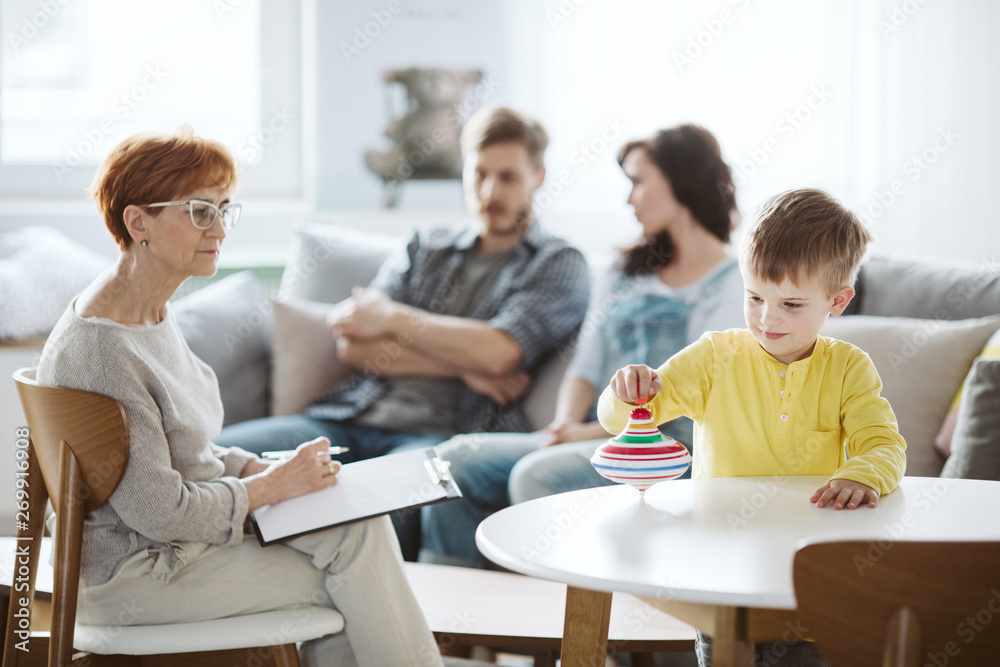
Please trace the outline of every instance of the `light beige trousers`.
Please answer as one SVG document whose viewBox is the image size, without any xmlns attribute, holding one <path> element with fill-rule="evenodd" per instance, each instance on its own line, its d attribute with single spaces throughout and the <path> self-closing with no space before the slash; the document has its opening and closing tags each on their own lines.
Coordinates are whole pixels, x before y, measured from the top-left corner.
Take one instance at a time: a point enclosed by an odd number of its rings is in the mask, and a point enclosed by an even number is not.
<svg viewBox="0 0 1000 667">
<path fill-rule="evenodd" d="M 122 625 L 155 624 L 203 620 L 280 609 L 314 606 L 332 606 L 345 617 L 345 632 L 304 643 L 300 652 L 304 665 L 379 667 L 441 667 L 440 653 L 405 576 L 397 540 L 388 517 L 384 516 L 293 539 L 283 544 L 261 547 L 252 535 L 239 545 L 225 547 L 194 543 L 177 544 L 168 549 L 139 553 L 125 561 L 110 581 L 93 586 L 81 585 L 78 619 L 83 624 Z M 280 643 L 281 630 L 277 627 L 260 639 L 262 647 Z"/>
</svg>

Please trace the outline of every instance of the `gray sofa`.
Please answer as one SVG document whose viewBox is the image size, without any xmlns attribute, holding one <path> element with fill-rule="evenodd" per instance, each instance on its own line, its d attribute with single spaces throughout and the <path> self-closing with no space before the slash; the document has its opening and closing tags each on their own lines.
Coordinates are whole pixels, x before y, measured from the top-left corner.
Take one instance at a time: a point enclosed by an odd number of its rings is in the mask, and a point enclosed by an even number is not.
<svg viewBox="0 0 1000 667">
<path fill-rule="evenodd" d="M 885 396 L 891 401 L 907 443 L 909 475 L 938 476 L 946 460 L 933 443 L 960 387 L 969 379 L 958 415 L 953 454 L 945 474 L 1000 479 L 1000 432 L 995 419 L 1000 412 L 999 359 L 977 359 L 1000 324 L 1000 278 L 996 264 L 943 263 L 925 259 L 874 257 L 867 260 L 860 275 L 857 295 L 846 316 L 829 320 L 825 333 L 856 343 L 871 356 L 883 379 Z M 177 316 L 194 351 L 217 370 L 229 423 L 264 415 L 297 412 L 330 382 L 361 372 L 338 364 L 324 320 L 329 305 L 348 296 L 352 287 L 368 283 L 387 254 L 403 239 L 314 224 L 302 227 L 293 241 L 277 301 L 273 302 L 249 273 L 229 277 L 178 301 Z M 541 428 L 553 418 L 557 388 L 572 351 L 562 349 L 541 366 L 537 381 L 523 400 L 533 426 Z"/>
</svg>

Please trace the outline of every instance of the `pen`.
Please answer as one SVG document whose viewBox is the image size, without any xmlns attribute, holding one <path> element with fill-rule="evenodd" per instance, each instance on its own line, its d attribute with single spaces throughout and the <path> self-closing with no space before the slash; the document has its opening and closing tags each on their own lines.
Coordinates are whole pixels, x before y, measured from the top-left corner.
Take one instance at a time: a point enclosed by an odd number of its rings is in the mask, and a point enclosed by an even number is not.
<svg viewBox="0 0 1000 667">
<path fill-rule="evenodd" d="M 294 450 L 284 450 L 282 451 L 271 451 L 263 452 L 259 457 L 266 460 L 280 460 L 284 458 L 287 458 L 294 454 Z M 329 453 L 331 456 L 349 451 L 349 447 L 337 446 L 329 447 Z"/>
</svg>

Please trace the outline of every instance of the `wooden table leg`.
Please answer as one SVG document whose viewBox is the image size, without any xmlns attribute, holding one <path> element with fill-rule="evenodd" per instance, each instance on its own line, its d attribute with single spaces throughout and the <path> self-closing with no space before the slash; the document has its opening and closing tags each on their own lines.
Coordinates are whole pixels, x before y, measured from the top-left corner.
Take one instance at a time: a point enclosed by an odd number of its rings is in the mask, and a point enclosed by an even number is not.
<svg viewBox="0 0 1000 667">
<path fill-rule="evenodd" d="M 746 616 L 747 610 L 743 608 L 719 606 L 716 610 L 715 633 L 712 637 L 712 659 L 713 667 L 751 667 L 753 663 L 753 644 L 747 640 L 746 631 Z"/>
<path fill-rule="evenodd" d="M 605 663 L 610 617 L 612 594 L 576 588 L 568 585 L 566 596 L 566 607 L 561 654 L 562 664 L 568 667 L 603 667 Z"/>
</svg>

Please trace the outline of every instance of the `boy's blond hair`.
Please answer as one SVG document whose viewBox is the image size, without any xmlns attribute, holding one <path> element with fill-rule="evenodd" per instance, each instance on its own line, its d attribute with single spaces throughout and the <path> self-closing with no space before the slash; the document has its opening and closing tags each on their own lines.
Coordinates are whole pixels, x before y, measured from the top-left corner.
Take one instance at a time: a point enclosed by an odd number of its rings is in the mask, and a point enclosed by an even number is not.
<svg viewBox="0 0 1000 667">
<path fill-rule="evenodd" d="M 828 296 L 832 296 L 845 286 L 853 287 L 860 263 L 873 237 L 858 217 L 827 192 L 817 189 L 798 189 L 784 192 L 771 198 L 758 209 L 755 220 L 742 245 L 740 260 L 745 269 L 757 278 L 778 284 L 787 278 L 795 285 L 801 278 L 817 280 L 827 288 Z"/>
</svg>

